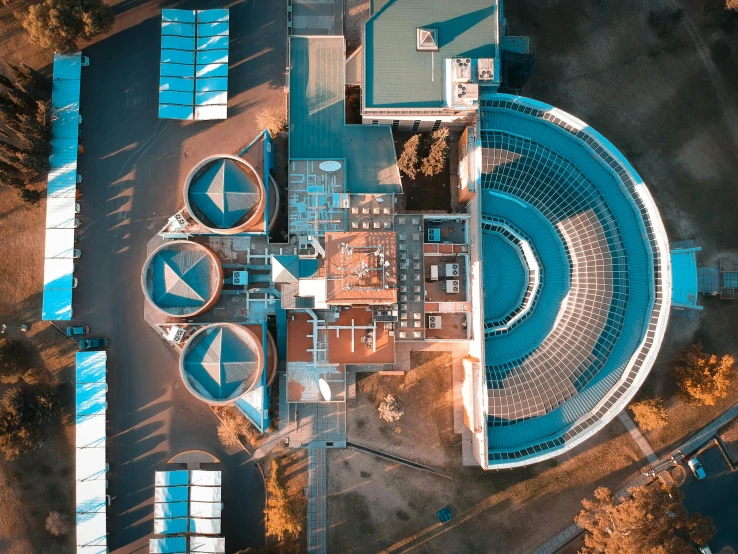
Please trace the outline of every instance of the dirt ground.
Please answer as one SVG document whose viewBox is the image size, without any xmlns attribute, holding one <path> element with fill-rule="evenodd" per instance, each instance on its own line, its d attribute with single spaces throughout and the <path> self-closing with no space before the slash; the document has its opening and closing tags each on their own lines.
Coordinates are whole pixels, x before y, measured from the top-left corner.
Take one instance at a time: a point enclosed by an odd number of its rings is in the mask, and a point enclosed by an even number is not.
<svg viewBox="0 0 738 554">
<path fill-rule="evenodd" d="M 366 374 L 358 375 L 356 406 L 347 413 L 347 440 L 436 468 L 451 480 L 392 462 L 352 449 L 329 451 L 328 480 L 329 552 L 348 552 L 529 552 L 569 524 L 580 507 L 580 501 L 601 484 L 616 489 L 646 467 L 635 444 L 618 421 L 612 423 L 585 445 L 552 461 L 513 471 L 485 472 L 480 468 L 462 466 L 460 436 L 453 433 L 452 379 L 449 353 L 443 352 L 415 352 L 411 357 L 412 370 L 403 376 Z M 402 397 L 405 412 L 399 421 L 390 424 L 379 419 L 377 407 L 387 393 Z M 455 519 L 441 527 L 434 513 L 446 505 L 450 506 Z"/>
</svg>

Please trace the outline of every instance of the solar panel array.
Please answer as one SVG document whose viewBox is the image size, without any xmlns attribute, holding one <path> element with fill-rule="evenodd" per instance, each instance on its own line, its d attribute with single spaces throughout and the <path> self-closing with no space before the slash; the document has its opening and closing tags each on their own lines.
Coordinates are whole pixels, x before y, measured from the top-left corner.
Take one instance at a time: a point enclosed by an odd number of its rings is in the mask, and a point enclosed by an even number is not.
<svg viewBox="0 0 738 554">
<path fill-rule="evenodd" d="M 196 552 L 219 554 L 225 552 L 225 538 L 213 536 L 221 533 L 221 515 L 223 506 L 221 500 L 221 472 L 202 470 L 155 471 L 154 533 L 167 537 L 150 539 L 150 552 L 166 554 Z"/>
<path fill-rule="evenodd" d="M 75 387 L 76 409 L 75 413 L 76 447 L 76 524 L 77 553 L 100 554 L 108 552 L 106 522 L 107 495 L 106 428 L 106 365 L 107 357 L 104 351 L 78 352 L 76 356 L 76 382 Z"/>
<path fill-rule="evenodd" d="M 46 242 L 42 320 L 68 320 L 72 318 L 73 259 L 74 229 L 76 225 L 77 160 L 79 144 L 79 104 L 82 55 L 78 52 L 73 54 L 54 54 L 52 94 L 52 137 L 47 192 Z"/>
<path fill-rule="evenodd" d="M 187 120 L 227 119 L 229 9 L 201 10 L 185 10 L 163 9 L 162 14 L 162 36 L 160 65 L 159 118 Z"/>
</svg>

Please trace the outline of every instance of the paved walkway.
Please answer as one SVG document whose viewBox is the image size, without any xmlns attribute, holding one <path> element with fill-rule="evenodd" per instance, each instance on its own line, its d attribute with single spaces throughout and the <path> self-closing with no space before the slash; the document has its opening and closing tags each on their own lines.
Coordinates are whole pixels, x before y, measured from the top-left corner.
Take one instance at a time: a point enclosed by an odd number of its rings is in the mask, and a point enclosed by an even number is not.
<svg viewBox="0 0 738 554">
<path fill-rule="evenodd" d="M 325 554 L 327 546 L 326 541 L 327 512 L 326 505 L 326 488 L 327 484 L 326 469 L 326 449 L 310 447 L 308 451 L 308 503 L 307 526 L 308 550 L 309 554 Z"/>
<path fill-rule="evenodd" d="M 662 469 L 672 465 L 671 456 L 680 451 L 687 455 L 694 453 L 706 442 L 717 433 L 719 429 L 738 416 L 738 403 L 683 443 L 671 453 L 655 463 L 650 460 L 652 467 Z M 583 530 L 575 523 L 573 523 L 534 551 L 532 554 L 552 554 L 568 543 Z M 626 496 L 629 488 L 641 486 L 652 481 L 654 478 L 641 474 L 626 485 L 616 493 L 616 497 L 620 499 Z M 625 415 L 629 421 L 631 418 Z M 651 451 L 650 446 L 646 444 Z"/>
<path fill-rule="evenodd" d="M 656 466 L 658 464 L 659 460 L 655 453 L 638 428 L 628 414 L 626 410 L 624 410 L 618 414 L 618 417 L 624 426 L 636 443 L 652 467 Z"/>
</svg>

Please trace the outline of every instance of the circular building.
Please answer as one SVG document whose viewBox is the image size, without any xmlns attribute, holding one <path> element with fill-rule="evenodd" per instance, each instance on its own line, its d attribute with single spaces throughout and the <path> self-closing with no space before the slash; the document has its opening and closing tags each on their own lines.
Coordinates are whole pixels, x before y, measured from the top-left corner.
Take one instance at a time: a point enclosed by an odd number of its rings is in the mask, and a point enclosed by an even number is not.
<svg viewBox="0 0 738 554">
<path fill-rule="evenodd" d="M 232 234 L 244 232 L 258 224 L 263 217 L 266 204 L 266 194 L 265 187 L 259 175 L 249 163 L 238 157 L 221 155 L 207 158 L 192 170 L 185 181 L 184 196 L 187 209 L 197 222 L 212 232 L 219 234 Z"/>
<path fill-rule="evenodd" d="M 484 371 L 487 452 L 482 454 L 487 468 L 500 468 L 524 465 L 556 456 L 587 439 L 624 409 L 650 371 L 662 341 L 668 319 L 671 297 L 668 240 L 659 213 L 643 181 L 616 148 L 583 122 L 559 110 L 533 100 L 500 94 L 486 101 L 479 118 L 481 179 L 478 191 L 480 235 L 481 297 L 482 313 L 479 324 L 484 343 L 481 353 Z"/>
<path fill-rule="evenodd" d="M 142 288 L 147 300 L 157 309 L 167 315 L 179 318 L 185 318 L 197 315 L 211 308 L 218 300 L 223 282 L 223 273 L 220 261 L 210 249 L 198 243 L 187 241 L 172 241 L 165 243 L 152 252 L 144 264 L 142 275 Z"/>
<path fill-rule="evenodd" d="M 181 353 L 179 367 L 184 384 L 194 396 L 210 404 L 224 404 L 231 403 L 254 388 L 259 383 L 264 367 L 264 354 L 261 342 L 254 332 L 247 328 L 237 324 L 227 323 L 216 323 L 201 328 L 188 339 Z"/>
</svg>

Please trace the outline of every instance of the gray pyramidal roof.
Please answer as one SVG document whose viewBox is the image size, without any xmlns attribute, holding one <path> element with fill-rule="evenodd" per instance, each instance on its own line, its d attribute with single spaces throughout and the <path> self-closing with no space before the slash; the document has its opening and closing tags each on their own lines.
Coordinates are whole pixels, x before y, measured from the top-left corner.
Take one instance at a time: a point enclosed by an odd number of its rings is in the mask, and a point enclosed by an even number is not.
<svg viewBox="0 0 738 554">
<path fill-rule="evenodd" d="M 260 186 L 252 181 L 235 161 L 226 158 L 218 160 L 201 176 L 191 186 L 189 192 L 191 202 L 210 220 L 215 227 L 225 229 L 235 226 L 246 214 L 250 212 L 258 205 L 261 195 Z"/>
<path fill-rule="evenodd" d="M 244 385 L 244 391 L 250 388 L 259 371 L 258 362 L 258 353 L 253 350 L 258 346 L 228 327 L 218 327 L 205 331 L 195 344 L 191 345 L 186 355 L 184 367 L 188 374 L 210 393 L 215 400 L 227 400 L 240 386 Z"/>
<path fill-rule="evenodd" d="M 189 248 L 173 250 L 166 249 L 159 252 L 153 262 L 153 289 L 151 295 L 154 302 L 162 308 L 173 307 L 196 307 L 204 304 L 209 300 L 211 289 L 211 260 L 204 251 Z"/>
</svg>

